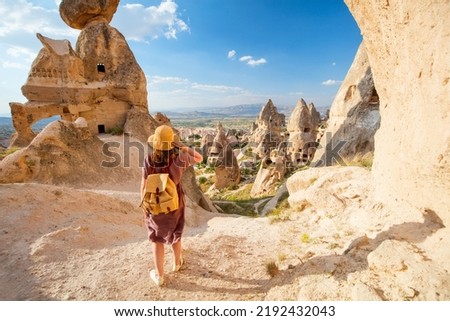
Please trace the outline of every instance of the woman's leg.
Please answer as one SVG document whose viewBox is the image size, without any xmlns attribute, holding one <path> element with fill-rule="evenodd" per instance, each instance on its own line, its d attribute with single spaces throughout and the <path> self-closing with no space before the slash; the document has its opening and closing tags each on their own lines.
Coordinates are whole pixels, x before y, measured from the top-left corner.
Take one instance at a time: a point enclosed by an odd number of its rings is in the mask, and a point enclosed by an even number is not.
<svg viewBox="0 0 450 321">
<path fill-rule="evenodd" d="M 162 243 L 156 242 L 152 242 L 153 255 L 154 259 L 155 268 L 159 276 L 162 277 L 164 276 L 164 244 Z"/>
<path fill-rule="evenodd" d="M 181 264 L 182 248 L 182 244 L 181 239 L 177 242 L 172 244 L 172 249 L 174 256 L 174 261 L 175 265 L 179 265 Z"/>
</svg>

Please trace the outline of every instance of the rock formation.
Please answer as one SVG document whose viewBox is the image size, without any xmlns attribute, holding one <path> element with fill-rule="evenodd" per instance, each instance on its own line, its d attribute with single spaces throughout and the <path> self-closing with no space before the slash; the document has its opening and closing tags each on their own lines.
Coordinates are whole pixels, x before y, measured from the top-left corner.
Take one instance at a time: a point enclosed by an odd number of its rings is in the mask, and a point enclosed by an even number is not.
<svg viewBox="0 0 450 321">
<path fill-rule="evenodd" d="M 281 143 L 283 139 L 281 135 L 283 128 L 285 125 L 285 114 L 279 113 L 276 107 L 270 99 L 263 107 L 255 123 L 252 124 L 252 131 L 248 141 L 257 145 L 256 153 L 259 158 L 270 156 L 270 151 L 277 149 L 279 144 Z"/>
<path fill-rule="evenodd" d="M 357 159 L 367 157 L 373 157 L 374 145 L 374 136 L 380 125 L 379 100 L 374 84 L 370 65 L 365 46 L 363 42 L 360 46 L 353 62 L 331 106 L 329 118 L 325 132 L 320 142 L 320 146 L 315 157 L 317 166 L 340 164 Z"/>
<path fill-rule="evenodd" d="M 250 193 L 252 197 L 259 197 L 272 194 L 277 190 L 286 173 L 286 164 L 284 155 L 279 155 L 277 150 L 272 150 L 270 157 L 264 158 L 261 162 L 261 164 Z"/>
<path fill-rule="evenodd" d="M 191 165 L 184 173 L 182 178 L 181 183 L 186 194 L 194 204 L 198 204 L 202 208 L 210 212 L 217 212 L 217 209 L 209 198 L 205 196 L 205 195 L 198 186 L 194 169 Z"/>
<path fill-rule="evenodd" d="M 90 22 L 94 20 L 104 20 L 107 24 L 112 20 L 113 16 L 117 9 L 120 0 L 62 0 L 60 7 L 60 15 L 64 22 L 72 28 L 81 30 Z"/>
<path fill-rule="evenodd" d="M 123 160 L 114 148 L 107 148 L 103 141 L 92 135 L 82 121 L 78 120 L 76 122 L 62 121 L 55 121 L 48 125 L 35 137 L 30 145 L 6 157 L 0 164 L 0 184 L 11 183 L 34 182 L 59 185 L 64 184 L 69 184 L 73 186 L 87 186 L 100 185 L 107 182 L 120 184 L 126 176 L 129 181 L 139 182 L 140 178 L 140 171 L 122 165 Z"/>
<path fill-rule="evenodd" d="M 315 152 L 318 135 L 318 129 L 321 120 L 320 115 L 315 108 L 314 104 L 310 103 L 309 108 L 302 98 L 297 104 L 290 116 L 287 128 L 289 136 L 287 151 L 288 160 L 293 167 L 295 167 L 307 164 L 312 161 Z"/>
<path fill-rule="evenodd" d="M 217 128 L 217 133 L 209 150 L 208 164 L 215 169 L 216 180 L 215 187 L 220 190 L 226 187 L 236 186 L 240 180 L 240 171 L 238 163 L 233 151 L 229 144 L 223 127 L 219 121 Z"/>
<path fill-rule="evenodd" d="M 446 226 L 450 225 L 450 199 L 447 194 L 450 189 L 450 87 L 450 40 L 449 25 L 450 7 L 448 1 L 434 1 L 430 0 L 416 1 L 369 1 L 345 0 L 362 33 L 380 102 L 381 125 L 375 137 L 375 151 L 373 171 L 376 182 L 377 198 L 388 201 L 404 201 L 417 207 L 431 210 L 440 215 Z"/>
<path fill-rule="evenodd" d="M 141 143 L 146 143 L 149 136 L 151 136 L 159 125 L 159 123 L 149 114 L 141 111 L 139 108 L 133 107 L 127 112 L 126 121 L 124 128 L 124 133 L 139 140 Z"/>
<path fill-rule="evenodd" d="M 164 114 L 160 112 L 157 112 L 154 116 L 155 121 L 158 123 L 158 126 L 163 125 L 167 125 L 171 127 L 173 127 L 171 122 L 169 118 Z"/>
<path fill-rule="evenodd" d="M 144 113 L 148 113 L 147 104 L 146 78 L 122 34 L 108 24 L 118 6 L 118 0 L 105 1 L 65 0 L 60 3 L 60 15 L 70 27 L 81 29 L 75 51 L 67 40 L 53 40 L 38 34 L 38 38 L 44 45 L 33 63 L 26 82 L 22 88 L 22 93 L 28 100 L 26 104 L 10 103 L 12 117 L 16 133 L 11 141 L 11 145 L 26 146 L 35 136 L 30 126 L 40 119 L 58 115 L 65 120 L 73 121 L 79 117 L 85 118 L 92 134 L 102 133 L 116 126 L 124 127 L 127 113 L 133 106 Z"/>
<path fill-rule="evenodd" d="M 214 141 L 214 135 L 208 133 L 204 135 L 201 140 L 201 144 L 200 146 L 204 160 L 206 160 L 207 159 L 209 155 L 209 151 Z"/>
</svg>

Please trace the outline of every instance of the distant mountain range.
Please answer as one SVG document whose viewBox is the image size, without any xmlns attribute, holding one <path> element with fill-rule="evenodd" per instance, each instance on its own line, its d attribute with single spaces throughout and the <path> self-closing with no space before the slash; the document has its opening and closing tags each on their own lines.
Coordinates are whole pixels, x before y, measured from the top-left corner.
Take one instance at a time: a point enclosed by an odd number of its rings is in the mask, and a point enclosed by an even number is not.
<svg viewBox="0 0 450 321">
<path fill-rule="evenodd" d="M 3 147 L 8 146 L 10 137 L 15 131 L 15 130 L 12 123 L 12 118 L 10 117 L 0 117 L 0 145 L 5 146 Z M 60 117 L 58 116 L 54 116 L 46 119 L 43 119 L 33 124 L 32 128 L 35 133 L 39 132 L 47 125 L 52 121 L 60 119 Z"/>
<path fill-rule="evenodd" d="M 224 107 L 220 107 L 176 108 L 179 111 L 151 109 L 151 114 L 158 112 L 165 114 L 168 118 L 200 118 L 215 117 L 213 118 L 222 117 L 257 117 L 259 114 L 264 104 L 260 103 L 261 104 L 251 104 L 237 105 Z M 277 106 L 278 112 L 282 113 L 289 117 L 295 107 L 283 106 Z M 329 107 L 316 107 L 323 116 Z"/>
<path fill-rule="evenodd" d="M 248 118 L 252 117 L 256 118 L 259 114 L 264 104 L 260 103 L 261 104 L 247 104 L 222 107 L 177 108 L 177 111 L 167 110 L 161 110 L 159 111 L 171 119 L 185 119 L 189 120 L 211 118 L 234 118 L 232 117 Z M 2 139 L 9 138 L 14 131 L 11 117 L 0 117 L 0 140 Z M 35 132 L 38 132 L 51 122 L 61 118 L 58 116 L 54 116 L 49 118 L 38 121 L 32 127 Z M 294 107 L 282 106 L 277 106 L 278 111 L 286 115 L 287 119 L 289 117 Z M 316 107 L 319 112 L 324 115 L 328 107 Z M 155 114 L 160 110 L 150 108 L 150 112 L 153 116 Z"/>
</svg>

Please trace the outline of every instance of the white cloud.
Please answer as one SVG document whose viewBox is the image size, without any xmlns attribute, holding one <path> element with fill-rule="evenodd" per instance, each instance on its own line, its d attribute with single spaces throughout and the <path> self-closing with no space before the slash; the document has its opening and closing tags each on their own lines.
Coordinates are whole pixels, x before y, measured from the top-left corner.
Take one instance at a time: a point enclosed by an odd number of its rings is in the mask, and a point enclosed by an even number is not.
<svg viewBox="0 0 450 321">
<path fill-rule="evenodd" d="M 234 86 L 218 85 L 204 84 L 193 82 L 188 79 L 180 77 L 166 76 L 159 76 L 158 75 L 146 77 L 148 78 L 149 92 L 153 92 L 156 91 L 170 93 L 176 92 L 179 90 L 183 90 L 183 92 L 188 89 L 192 92 L 194 90 L 205 92 L 209 92 L 220 93 L 224 94 L 227 93 L 234 93 L 245 92 L 242 88 Z"/>
<path fill-rule="evenodd" d="M 248 61 L 252 59 L 252 56 L 244 56 L 239 59 L 241 61 Z"/>
<path fill-rule="evenodd" d="M 232 50 L 228 52 L 228 58 L 230 59 L 234 59 L 236 55 L 236 51 L 234 50 Z"/>
<path fill-rule="evenodd" d="M 162 108 L 193 107 L 212 106 L 224 106 L 238 104 L 243 102 L 254 103 L 264 101 L 268 96 L 257 94 L 240 87 L 220 84 L 210 84 L 195 82 L 181 77 L 171 76 L 149 76 L 148 88 L 150 104 L 152 110 L 156 110 Z"/>
<path fill-rule="evenodd" d="M 31 62 L 36 58 L 37 54 L 36 52 L 28 48 L 17 46 L 12 46 L 6 50 L 7 55 L 8 55 L 15 58 L 24 58 L 26 62 Z"/>
<path fill-rule="evenodd" d="M 17 62 L 3 61 L 1 64 L 2 67 L 6 69 L 16 69 L 25 70 L 29 69 L 29 66 L 24 64 L 18 63 Z"/>
<path fill-rule="evenodd" d="M 333 62 L 332 65 L 333 67 L 337 65 L 336 62 Z"/>
<path fill-rule="evenodd" d="M 195 83 L 192 83 L 191 88 L 206 91 L 217 92 L 221 93 L 234 92 L 238 92 L 242 91 L 242 88 L 238 87 L 234 87 L 221 85 L 211 85 Z"/>
<path fill-rule="evenodd" d="M 342 83 L 342 81 L 335 80 L 329 79 L 327 80 L 322 82 L 322 85 L 330 86 L 335 85 Z"/>
<path fill-rule="evenodd" d="M 163 76 L 152 76 L 148 77 L 149 80 L 149 84 L 155 84 L 153 85 L 160 84 L 171 84 L 178 85 L 185 84 L 189 83 L 189 80 L 184 78 L 179 77 Z"/>
<path fill-rule="evenodd" d="M 0 0 L 0 15 L 2 18 L 0 21 L 0 37 L 3 37 L 13 35 L 19 32 L 23 32 L 34 35 L 38 32 L 50 37 L 76 37 L 79 31 L 72 29 L 63 22 L 59 15 L 57 7 L 53 9 L 48 9 L 34 5 L 26 0 L 20 0 L 12 1 Z"/>
<path fill-rule="evenodd" d="M 168 39 L 177 39 L 178 32 L 189 32 L 189 27 L 186 22 L 181 19 L 178 10 L 178 6 L 173 0 L 164 0 L 157 6 L 152 6 L 146 7 L 141 4 L 126 4 L 119 7 L 113 19 L 112 24 L 118 28 L 125 36 L 126 38 L 137 41 L 146 41 L 147 38 L 156 39 L 162 36 Z"/>
<path fill-rule="evenodd" d="M 261 58 L 257 60 L 250 59 L 247 63 L 248 64 L 252 66 L 256 66 L 260 65 L 265 64 L 267 63 L 266 59 L 262 58 Z"/>
<path fill-rule="evenodd" d="M 264 58 L 261 58 L 257 60 L 253 59 L 253 57 L 251 56 L 244 56 L 239 59 L 239 60 L 246 63 L 251 66 L 257 66 L 268 63 L 266 62 L 268 61 Z"/>
</svg>

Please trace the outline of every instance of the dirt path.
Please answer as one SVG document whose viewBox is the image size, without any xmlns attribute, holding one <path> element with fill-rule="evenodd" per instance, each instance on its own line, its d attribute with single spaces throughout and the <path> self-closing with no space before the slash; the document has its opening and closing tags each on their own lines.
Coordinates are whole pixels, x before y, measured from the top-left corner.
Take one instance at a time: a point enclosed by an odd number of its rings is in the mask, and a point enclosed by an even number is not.
<svg viewBox="0 0 450 321">
<path fill-rule="evenodd" d="M 154 287 L 148 276 L 148 271 L 153 265 L 150 245 L 146 238 L 146 231 L 141 221 L 139 209 L 134 206 L 137 194 L 108 191 L 92 192 L 38 184 L 14 184 L 0 186 L 2 198 L 2 207 L 8 211 L 2 213 L 1 249 L 0 256 L 3 268 L 0 277 L 3 300 L 246 300 L 262 300 L 270 284 L 270 278 L 265 269 L 265 262 L 277 245 L 270 241 L 277 238 L 277 229 L 262 234 L 268 220 L 225 215 L 216 217 L 191 204 L 197 213 L 187 225 L 184 241 L 186 267 L 178 273 L 167 272 L 166 285 L 162 288 Z M 166 271 L 170 271 L 173 262 L 169 247 L 166 247 Z M 27 203 L 22 203 L 20 196 L 27 195 Z"/>
</svg>

